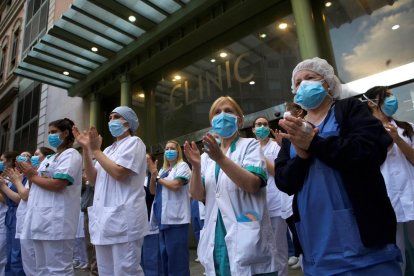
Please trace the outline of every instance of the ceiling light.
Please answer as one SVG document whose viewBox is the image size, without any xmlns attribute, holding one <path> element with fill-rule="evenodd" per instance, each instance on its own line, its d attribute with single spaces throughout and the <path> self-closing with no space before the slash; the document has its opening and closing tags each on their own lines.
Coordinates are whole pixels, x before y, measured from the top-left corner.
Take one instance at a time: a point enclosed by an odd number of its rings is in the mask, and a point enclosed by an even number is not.
<svg viewBox="0 0 414 276">
<path fill-rule="evenodd" d="M 145 98 L 145 94 L 143 93 L 139 93 L 138 96 L 140 98 Z"/>
<path fill-rule="evenodd" d="M 280 23 L 278 26 L 278 28 L 283 30 L 287 28 L 288 26 L 288 24 L 283 22 L 284 23 Z"/>
<path fill-rule="evenodd" d="M 396 24 L 397 25 L 392 26 L 392 30 L 396 30 L 400 28 L 400 25 Z"/>
<path fill-rule="evenodd" d="M 63 74 L 67 76 L 69 75 L 69 72 L 68 71 L 64 71 Z"/>
<path fill-rule="evenodd" d="M 209 61 L 212 63 L 216 62 L 216 59 L 213 58 Z"/>
<path fill-rule="evenodd" d="M 332 4 L 332 2 L 326 2 L 325 5 L 325 7 L 330 7 Z"/>
<path fill-rule="evenodd" d="M 98 51 L 98 48 L 97 47 L 93 47 L 92 46 L 91 51 L 96 52 Z"/>
<path fill-rule="evenodd" d="M 135 22 L 136 21 L 136 17 L 131 15 L 131 16 L 128 17 L 128 20 L 131 22 Z"/>
<path fill-rule="evenodd" d="M 254 82 L 253 80 L 249 82 L 250 85 L 254 85 L 255 84 L 255 80 Z"/>
<path fill-rule="evenodd" d="M 218 55 L 223 58 L 227 57 L 228 54 L 226 52 L 222 52 Z"/>
<path fill-rule="evenodd" d="M 264 33 L 262 33 L 258 35 L 260 36 L 258 37 L 262 38 L 266 38 L 267 35 Z"/>
<path fill-rule="evenodd" d="M 175 75 L 174 78 L 176 80 L 181 80 L 182 77 L 179 75 Z"/>
</svg>

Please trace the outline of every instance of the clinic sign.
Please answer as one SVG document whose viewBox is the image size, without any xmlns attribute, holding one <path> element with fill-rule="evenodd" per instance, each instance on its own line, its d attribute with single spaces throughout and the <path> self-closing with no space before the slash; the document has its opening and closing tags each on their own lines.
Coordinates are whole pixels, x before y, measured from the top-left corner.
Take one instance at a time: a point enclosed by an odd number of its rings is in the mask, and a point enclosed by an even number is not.
<svg viewBox="0 0 414 276">
<path fill-rule="evenodd" d="M 250 82 L 255 77 L 253 72 L 243 76 L 240 73 L 240 64 L 250 53 L 243 53 L 236 58 L 233 65 L 230 60 L 227 60 L 222 64 L 217 65 L 215 74 L 211 73 L 208 71 L 203 71 L 196 77 L 197 81 L 190 82 L 189 80 L 185 80 L 180 83 L 175 84 L 170 91 L 169 102 L 170 111 L 176 111 L 186 105 L 190 105 L 202 100 L 211 96 L 213 88 L 217 91 L 221 92 L 230 89 L 234 86 L 234 82 L 242 84 Z M 178 92 L 183 92 L 182 96 L 178 97 Z M 222 69 L 224 64 L 224 70 Z"/>
</svg>

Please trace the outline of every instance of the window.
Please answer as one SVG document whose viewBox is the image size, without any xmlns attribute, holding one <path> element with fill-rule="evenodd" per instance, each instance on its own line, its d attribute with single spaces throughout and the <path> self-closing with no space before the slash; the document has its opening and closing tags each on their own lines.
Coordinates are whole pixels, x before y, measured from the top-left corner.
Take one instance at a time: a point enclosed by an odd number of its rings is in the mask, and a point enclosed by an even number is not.
<svg viewBox="0 0 414 276">
<path fill-rule="evenodd" d="M 7 52 L 7 48 L 5 46 L 2 50 L 0 58 L 0 83 L 2 82 L 4 73 L 5 65 L 6 56 Z"/>
<path fill-rule="evenodd" d="M 10 65 L 10 70 L 14 69 L 15 65 L 16 65 L 17 55 L 19 41 L 20 29 L 18 29 L 14 32 L 13 41 L 11 55 Z"/>
<path fill-rule="evenodd" d="M 2 121 L 0 127 L 0 153 L 7 151 L 9 149 L 7 148 L 9 133 L 10 130 L 9 125 L 10 117 L 8 117 Z"/>
<path fill-rule="evenodd" d="M 28 0 L 27 6 L 26 17 L 25 34 L 23 44 L 23 51 L 25 54 L 36 41 L 46 32 L 48 15 L 49 1 L 47 0 Z"/>
<path fill-rule="evenodd" d="M 16 123 L 15 137 L 14 142 L 14 150 L 19 152 L 24 151 L 35 151 L 37 144 L 38 122 L 38 116 L 40 101 L 41 84 L 37 84 L 34 88 L 21 99 L 19 100 L 18 105 Z"/>
</svg>

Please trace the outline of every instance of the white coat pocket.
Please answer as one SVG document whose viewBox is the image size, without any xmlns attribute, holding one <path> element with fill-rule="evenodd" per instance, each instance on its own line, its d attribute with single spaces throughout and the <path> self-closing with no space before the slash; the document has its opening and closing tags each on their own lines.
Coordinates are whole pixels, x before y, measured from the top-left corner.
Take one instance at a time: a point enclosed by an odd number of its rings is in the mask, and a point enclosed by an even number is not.
<svg viewBox="0 0 414 276">
<path fill-rule="evenodd" d="M 127 232 L 128 228 L 126 220 L 126 215 L 124 209 L 124 205 L 113 207 L 102 207 L 101 213 L 99 214 L 100 228 L 102 232 L 102 236 L 106 238 L 116 238 L 127 237 Z"/>
<path fill-rule="evenodd" d="M 31 222 L 31 230 L 33 234 L 44 234 L 55 235 L 63 232 L 63 222 L 64 214 L 63 207 L 33 207 L 33 214 Z"/>
<path fill-rule="evenodd" d="M 234 236 L 234 252 L 235 260 L 239 265 L 244 266 L 249 266 L 253 264 L 263 263 L 268 261 L 270 257 L 269 251 L 266 247 L 261 236 L 261 231 L 260 221 L 254 221 L 250 222 L 237 222 L 234 228 L 235 232 L 233 238 Z M 233 234 L 229 231 L 226 236 L 226 238 Z"/>
<path fill-rule="evenodd" d="M 184 201 L 172 200 L 168 200 L 166 203 L 166 211 L 165 209 L 167 216 L 168 224 L 181 224 L 185 216 L 185 206 Z"/>
</svg>

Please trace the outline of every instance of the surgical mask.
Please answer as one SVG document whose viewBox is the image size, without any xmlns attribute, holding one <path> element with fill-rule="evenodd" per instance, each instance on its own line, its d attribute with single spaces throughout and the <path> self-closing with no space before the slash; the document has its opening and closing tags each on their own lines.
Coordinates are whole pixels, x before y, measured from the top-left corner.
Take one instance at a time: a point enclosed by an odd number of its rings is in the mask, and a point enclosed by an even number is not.
<svg viewBox="0 0 414 276">
<path fill-rule="evenodd" d="M 327 92 L 323 86 L 321 81 L 307 80 L 303 80 L 300 85 L 294 98 L 294 102 L 299 105 L 305 110 L 314 109 L 320 106 L 327 95 Z"/>
<path fill-rule="evenodd" d="M 164 153 L 165 158 L 169 161 L 172 161 L 176 159 L 177 157 L 177 151 L 175 150 L 166 150 Z"/>
<path fill-rule="evenodd" d="M 381 107 L 381 109 L 386 116 L 390 117 L 393 115 L 394 115 L 398 108 L 398 102 L 397 98 L 393 95 L 390 96 L 385 98 L 384 102 Z"/>
<path fill-rule="evenodd" d="M 237 122 L 237 116 L 229 113 L 221 112 L 221 113 L 213 117 L 212 122 L 211 121 L 213 131 L 222 138 L 228 138 L 234 135 L 238 129 Z"/>
<path fill-rule="evenodd" d="M 38 167 L 40 162 L 40 157 L 38 156 L 32 156 L 31 159 L 31 163 L 33 167 Z"/>
<path fill-rule="evenodd" d="M 28 157 L 24 156 L 17 156 L 16 159 L 17 162 L 27 162 L 28 161 Z"/>
<path fill-rule="evenodd" d="M 0 172 L 3 172 L 5 168 L 4 162 L 2 161 L 0 161 Z"/>
<path fill-rule="evenodd" d="M 118 119 L 114 119 L 116 120 L 111 120 L 108 124 L 110 132 L 113 137 L 118 137 L 125 133 L 124 132 L 128 130 L 128 128 L 124 126 L 125 121 Z"/>
<path fill-rule="evenodd" d="M 269 128 L 264 126 L 262 126 L 257 128 L 256 127 L 256 131 L 255 133 L 257 137 L 261 140 L 265 140 L 269 136 L 270 132 Z"/>
<path fill-rule="evenodd" d="M 58 133 L 53 133 L 55 134 L 49 134 L 48 137 L 48 141 L 49 145 L 55 148 L 58 148 L 63 142 L 63 141 L 60 137 Z"/>
</svg>

